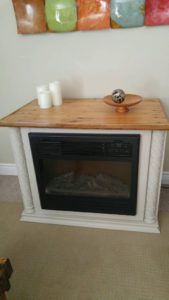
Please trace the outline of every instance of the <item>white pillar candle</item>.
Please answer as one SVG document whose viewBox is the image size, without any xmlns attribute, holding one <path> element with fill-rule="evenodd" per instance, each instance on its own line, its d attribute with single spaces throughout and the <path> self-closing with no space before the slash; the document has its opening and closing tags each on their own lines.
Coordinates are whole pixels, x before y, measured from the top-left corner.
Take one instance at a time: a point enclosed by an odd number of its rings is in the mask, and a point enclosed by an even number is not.
<svg viewBox="0 0 169 300">
<path fill-rule="evenodd" d="M 50 108 L 52 105 L 52 97 L 50 91 L 44 91 L 40 93 L 39 94 L 39 102 L 40 108 L 45 109 Z"/>
<path fill-rule="evenodd" d="M 39 85 L 41 86 L 37 86 L 36 89 L 37 93 L 38 103 L 40 106 L 39 101 L 39 96 L 41 92 L 48 91 L 49 90 L 49 86 L 47 85 Z"/>
<path fill-rule="evenodd" d="M 57 81 L 49 83 L 49 88 L 52 95 L 52 99 L 53 103 L 54 106 L 58 106 L 62 105 L 62 100 L 61 85 L 59 81 Z"/>
</svg>

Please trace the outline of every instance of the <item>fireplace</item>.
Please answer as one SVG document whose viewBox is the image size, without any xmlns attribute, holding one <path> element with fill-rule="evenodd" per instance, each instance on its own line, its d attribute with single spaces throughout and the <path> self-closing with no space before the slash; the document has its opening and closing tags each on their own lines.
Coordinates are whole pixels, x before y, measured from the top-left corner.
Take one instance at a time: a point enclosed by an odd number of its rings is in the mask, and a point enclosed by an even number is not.
<svg viewBox="0 0 169 300">
<path fill-rule="evenodd" d="M 72 211 L 113 214 L 136 216 L 137 204 L 137 185 L 138 173 L 139 151 L 140 135 L 136 134 L 107 134 L 101 135 L 95 134 L 70 134 L 42 133 L 34 132 L 29 134 L 29 138 L 40 199 L 41 208 L 49 210 Z"/>
<path fill-rule="evenodd" d="M 169 123 L 158 99 L 147 99 L 125 114 L 118 113 L 111 109 L 100 99 L 68 99 L 59 107 L 53 107 L 48 110 L 40 110 L 36 99 L 0 121 L 0 126 L 10 127 L 11 140 L 15 159 L 17 167 L 23 202 L 23 211 L 20 218 L 23 221 L 65 225 L 90 227 L 158 233 L 159 229 L 158 214 L 160 190 L 166 138 L 166 134 L 169 129 Z"/>
</svg>

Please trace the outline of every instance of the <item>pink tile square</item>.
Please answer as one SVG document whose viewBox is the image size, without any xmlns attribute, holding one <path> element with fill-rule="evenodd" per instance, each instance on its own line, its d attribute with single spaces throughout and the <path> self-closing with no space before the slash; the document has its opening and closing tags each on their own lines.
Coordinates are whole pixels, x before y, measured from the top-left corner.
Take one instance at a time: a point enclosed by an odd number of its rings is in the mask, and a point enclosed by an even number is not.
<svg viewBox="0 0 169 300">
<path fill-rule="evenodd" d="M 145 13 L 145 25 L 150 26 L 162 25 L 166 25 L 169 24 L 169 0 L 146 0 Z"/>
</svg>

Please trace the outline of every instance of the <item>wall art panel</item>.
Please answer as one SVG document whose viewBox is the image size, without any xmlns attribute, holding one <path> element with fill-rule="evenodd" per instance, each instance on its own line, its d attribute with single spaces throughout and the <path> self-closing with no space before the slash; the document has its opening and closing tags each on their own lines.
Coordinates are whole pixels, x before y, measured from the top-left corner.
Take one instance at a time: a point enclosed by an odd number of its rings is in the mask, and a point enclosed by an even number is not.
<svg viewBox="0 0 169 300">
<path fill-rule="evenodd" d="M 44 0 L 12 0 L 15 12 L 18 33 L 28 34 L 29 33 L 39 33 L 46 32 L 47 30 L 45 14 L 44 5 Z"/>
<path fill-rule="evenodd" d="M 76 30 L 77 18 L 77 12 L 76 1 L 74 0 L 46 0 L 45 7 L 46 16 L 47 20 L 48 27 L 50 31 L 61 32 L 67 32 Z"/>
<path fill-rule="evenodd" d="M 134 27 L 143 26 L 144 24 L 144 12 L 145 0 L 111 0 L 111 27 L 114 28 L 123 28 Z"/>
<path fill-rule="evenodd" d="M 145 17 L 145 25 L 150 26 L 161 25 L 165 25 L 169 24 L 169 0 L 146 0 Z"/>
<path fill-rule="evenodd" d="M 18 33 L 27 34 L 49 32 L 69 32 L 79 30 L 91 30 L 115 28 L 126 28 L 144 26 L 152 26 L 169 24 L 169 0 L 12 0 L 16 18 Z"/>
<path fill-rule="evenodd" d="M 99 29 L 103 29 L 110 28 L 110 0 L 79 0 L 77 1 L 78 13 L 78 30 L 86 30 Z"/>
</svg>

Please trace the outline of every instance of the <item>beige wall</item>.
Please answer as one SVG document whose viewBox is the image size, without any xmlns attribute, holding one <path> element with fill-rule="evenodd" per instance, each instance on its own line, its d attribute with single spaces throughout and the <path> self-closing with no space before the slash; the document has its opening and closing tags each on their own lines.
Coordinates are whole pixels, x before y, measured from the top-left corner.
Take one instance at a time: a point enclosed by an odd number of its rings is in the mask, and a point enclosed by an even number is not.
<svg viewBox="0 0 169 300">
<path fill-rule="evenodd" d="M 17 35 L 15 19 L 11 0 L 0 1 L 0 118 L 16 109 L 36 96 L 35 87 L 39 84 L 58 79 L 62 81 L 64 96 L 73 97 L 101 97 L 110 93 L 114 88 L 121 88 L 128 92 L 137 93 L 146 97 L 160 97 L 169 116 L 169 26 L 161 27 L 147 28 L 143 27 L 130 29 L 83 32 L 78 32 L 61 34 L 21 35 Z M 13 162 L 13 158 L 7 129 L 0 129 L 0 163 L 4 162 L 8 163 Z M 168 141 L 165 159 L 165 170 L 169 172 L 169 143 Z"/>
</svg>

